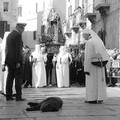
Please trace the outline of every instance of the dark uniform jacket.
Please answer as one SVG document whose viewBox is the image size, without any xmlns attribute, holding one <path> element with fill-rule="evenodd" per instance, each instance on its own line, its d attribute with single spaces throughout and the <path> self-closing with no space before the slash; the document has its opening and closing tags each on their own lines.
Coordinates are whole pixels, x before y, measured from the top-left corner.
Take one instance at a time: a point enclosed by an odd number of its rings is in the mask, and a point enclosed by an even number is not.
<svg viewBox="0 0 120 120">
<path fill-rule="evenodd" d="M 14 30 L 8 35 L 6 42 L 6 55 L 5 64 L 8 65 L 15 65 L 17 63 L 22 63 L 23 59 L 22 57 L 22 53 L 23 49 L 22 51 L 23 45 L 22 36 L 18 31 Z"/>
</svg>

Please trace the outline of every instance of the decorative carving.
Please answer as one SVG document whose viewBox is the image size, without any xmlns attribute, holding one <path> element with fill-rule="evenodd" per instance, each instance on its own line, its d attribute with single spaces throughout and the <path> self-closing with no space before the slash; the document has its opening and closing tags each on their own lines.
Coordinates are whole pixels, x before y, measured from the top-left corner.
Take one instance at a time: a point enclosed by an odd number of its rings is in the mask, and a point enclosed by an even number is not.
<svg viewBox="0 0 120 120">
<path fill-rule="evenodd" d="M 58 53 L 59 52 L 59 48 L 61 44 L 57 43 L 59 44 L 46 44 L 47 48 L 47 52 L 50 53 Z"/>
<path fill-rule="evenodd" d="M 94 8 L 100 12 L 101 17 L 106 17 L 109 13 L 110 4 L 105 4 L 107 3 L 103 4 L 101 4 L 103 3 L 99 4 Z"/>
<path fill-rule="evenodd" d="M 74 12 L 81 11 L 82 8 L 79 6 L 74 10 Z"/>
<path fill-rule="evenodd" d="M 72 34 L 71 32 L 66 32 L 65 35 L 70 38 Z"/>
<path fill-rule="evenodd" d="M 79 31 L 79 27 L 77 26 L 73 26 L 71 29 L 77 34 Z"/>
<path fill-rule="evenodd" d="M 69 19 L 72 19 L 73 18 L 75 14 L 73 12 L 70 16 L 69 14 Z"/>
<path fill-rule="evenodd" d="M 101 28 L 102 29 L 98 31 L 98 35 L 102 40 L 105 45 L 105 41 L 106 31 Z"/>
<path fill-rule="evenodd" d="M 89 19 L 92 24 L 94 24 L 96 21 L 96 14 L 94 13 L 88 13 L 84 16 Z"/>
<path fill-rule="evenodd" d="M 79 23 L 80 27 L 83 29 L 87 28 L 86 27 L 86 21 L 82 21 L 80 22 Z"/>
<path fill-rule="evenodd" d="M 73 18 L 73 26 L 75 26 L 76 22 L 76 15 L 74 15 Z"/>
<path fill-rule="evenodd" d="M 66 31 L 69 31 L 70 29 L 70 24 L 69 20 L 66 24 Z"/>
<path fill-rule="evenodd" d="M 106 31 L 106 27 L 107 17 L 109 13 L 110 4 L 104 3 L 106 4 L 99 4 L 94 8 L 99 11 L 102 19 L 103 19 L 103 31 L 102 32 L 104 45 L 105 43 Z"/>
</svg>

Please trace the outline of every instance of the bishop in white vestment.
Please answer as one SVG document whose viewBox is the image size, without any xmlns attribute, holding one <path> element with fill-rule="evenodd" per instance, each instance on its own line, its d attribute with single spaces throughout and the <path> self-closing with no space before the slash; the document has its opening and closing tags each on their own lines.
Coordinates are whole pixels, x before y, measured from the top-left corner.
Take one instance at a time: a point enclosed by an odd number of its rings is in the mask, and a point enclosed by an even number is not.
<svg viewBox="0 0 120 120">
<path fill-rule="evenodd" d="M 86 102 L 89 103 L 102 103 L 107 97 L 106 86 L 105 71 L 105 67 L 99 67 L 92 64 L 93 61 L 100 59 L 103 61 L 107 60 L 108 61 L 106 67 L 110 68 L 109 60 L 109 56 L 104 45 L 102 41 L 99 37 L 94 31 L 89 29 L 85 29 L 84 31 L 83 29 L 83 36 L 87 41 L 85 47 L 85 57 L 84 66 L 84 70 L 86 74 Z"/>
</svg>

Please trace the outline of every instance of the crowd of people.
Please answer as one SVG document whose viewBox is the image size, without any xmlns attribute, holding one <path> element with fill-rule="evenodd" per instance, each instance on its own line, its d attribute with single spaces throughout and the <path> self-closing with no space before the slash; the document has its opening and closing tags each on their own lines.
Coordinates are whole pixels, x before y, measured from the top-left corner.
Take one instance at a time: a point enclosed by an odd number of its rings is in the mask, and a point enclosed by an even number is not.
<svg viewBox="0 0 120 120">
<path fill-rule="evenodd" d="M 50 86 L 65 87 L 69 87 L 74 84 L 84 85 L 85 84 L 85 80 L 83 68 L 82 55 L 83 52 L 82 52 L 75 56 L 75 55 L 71 53 L 69 47 L 65 46 L 61 46 L 58 53 L 47 52 L 47 48 L 46 47 L 39 44 L 36 44 L 35 46 L 35 50 L 32 52 L 29 51 L 31 50 L 27 47 L 25 47 L 23 56 L 24 60 L 23 65 L 24 70 L 23 79 L 23 83 L 25 88 L 29 87 L 34 87 L 36 88 Z"/>
<path fill-rule="evenodd" d="M 119 49 L 113 48 L 115 49 L 107 49 L 107 51 L 110 57 L 111 66 L 109 70 L 108 69 L 107 74 L 109 81 L 107 79 L 108 83 L 108 86 L 113 86 L 113 87 L 117 85 L 119 86 L 120 72 L 120 54 Z"/>
<path fill-rule="evenodd" d="M 26 88 L 30 86 L 30 87 L 39 88 L 50 86 L 55 86 L 59 88 L 66 87 L 64 88 L 69 87 L 73 84 L 77 84 L 82 85 L 86 87 L 86 98 L 85 102 L 88 103 L 102 103 L 105 98 L 106 100 L 107 94 L 106 89 L 106 85 L 105 68 L 110 69 L 110 57 L 102 41 L 99 37 L 93 30 L 89 29 L 84 29 L 82 33 L 83 33 L 83 37 L 85 41 L 84 46 L 83 48 L 79 49 L 79 51 L 77 55 L 74 54 L 74 51 L 71 51 L 69 47 L 64 45 L 65 46 L 60 46 L 59 51 L 56 53 L 48 52 L 46 46 L 39 44 L 35 44 L 35 50 L 31 51 L 28 46 L 23 47 L 22 36 L 22 34 L 24 30 L 25 24 L 17 24 L 15 29 L 7 35 L 6 39 L 1 46 L 5 46 L 2 49 L 3 56 L 2 59 L 2 70 L 5 74 L 3 78 L 5 82 L 2 86 L 5 86 L 5 92 L 6 100 L 13 100 L 13 96 L 12 96 L 15 90 L 16 96 L 16 101 L 21 101 L 26 100 L 22 98 L 22 87 Z M 5 68 L 7 69 L 5 72 Z M 14 86 L 14 91 L 13 89 Z"/>
<path fill-rule="evenodd" d="M 54 86 L 61 88 L 62 87 L 69 87 L 73 84 L 83 84 L 86 78 L 81 76 L 84 74 L 83 68 L 83 64 L 81 58 L 83 52 L 79 52 L 79 54 L 75 55 L 73 51 L 70 51 L 69 47 L 65 46 L 60 46 L 59 51 L 55 53 L 49 52 L 47 51 L 47 47 L 43 46 L 39 44 L 35 44 L 35 50 L 33 51 L 27 46 L 23 46 L 22 37 L 21 37 L 24 30 L 25 25 L 23 24 L 17 24 L 15 28 L 12 32 L 6 32 L 4 36 L 3 41 L 1 38 L 1 50 L 2 66 L 1 66 L 3 73 L 1 73 L 1 87 L 0 91 L 6 95 L 6 100 L 13 100 L 12 96 L 15 92 L 16 96 L 16 101 L 21 101 L 25 99 L 22 99 L 22 87 L 26 88 L 29 87 L 33 87 L 37 88 L 41 87 Z M 81 81 L 81 79 L 84 79 L 84 80 Z M 81 73 L 82 70 L 82 74 Z"/>
</svg>

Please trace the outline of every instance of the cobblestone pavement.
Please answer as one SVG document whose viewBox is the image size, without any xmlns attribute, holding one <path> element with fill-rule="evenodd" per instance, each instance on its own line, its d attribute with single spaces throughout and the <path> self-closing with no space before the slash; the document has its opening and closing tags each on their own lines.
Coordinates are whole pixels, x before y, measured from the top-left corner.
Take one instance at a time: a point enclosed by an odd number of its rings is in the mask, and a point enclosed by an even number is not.
<svg viewBox="0 0 120 120">
<path fill-rule="evenodd" d="M 23 88 L 23 97 L 28 99 L 26 101 L 22 102 L 10 101 L 6 101 L 4 96 L 2 95 L 0 95 L 0 120 L 120 120 L 120 88 L 118 87 L 108 87 L 107 89 L 108 95 L 108 99 L 102 104 L 92 104 L 84 103 L 85 93 L 85 88 L 83 87 L 79 87 L 61 88 L 49 87 L 47 88 Z M 57 96 L 62 98 L 64 103 L 62 109 L 61 109 L 57 112 L 51 112 L 31 111 L 26 111 L 27 106 L 28 107 L 27 103 L 31 101 L 38 101 L 38 102 L 46 98 L 51 96 Z"/>
</svg>

